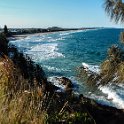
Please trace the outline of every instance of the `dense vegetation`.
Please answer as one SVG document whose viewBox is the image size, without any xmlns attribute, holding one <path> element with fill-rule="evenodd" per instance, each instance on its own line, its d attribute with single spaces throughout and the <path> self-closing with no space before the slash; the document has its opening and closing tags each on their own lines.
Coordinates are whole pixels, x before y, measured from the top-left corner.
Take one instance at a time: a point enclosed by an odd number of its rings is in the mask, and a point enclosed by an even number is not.
<svg viewBox="0 0 124 124">
<path fill-rule="evenodd" d="M 9 53 L 8 52 L 8 40 L 6 39 L 6 35 L 2 33 L 0 35 L 0 51 L 5 54 Z"/>
<path fill-rule="evenodd" d="M 30 78 L 24 76 L 23 72 L 20 67 L 16 64 L 9 58 L 5 55 L 3 55 L 0 59 L 0 123 L 7 124 L 41 124 L 69 124 L 67 123 L 74 124 L 92 124 L 99 123 L 104 124 L 106 123 L 111 124 L 114 119 L 115 124 L 120 121 L 120 124 L 123 124 L 123 112 L 120 110 L 115 109 L 110 107 L 103 106 L 96 103 L 92 100 L 87 99 L 82 95 L 76 96 L 71 92 L 56 92 L 56 87 L 46 80 L 44 76 L 42 76 L 42 82 L 38 83 L 39 82 L 36 77 L 36 73 L 35 71 L 33 76 L 33 80 L 30 80 Z M 26 68 L 30 70 L 30 68 L 26 67 L 23 68 L 26 69 Z M 45 80 L 47 82 L 44 82 L 44 78 Z"/>
<path fill-rule="evenodd" d="M 88 123 L 95 123 L 94 119 L 93 118 L 85 106 L 85 100 L 84 100 L 82 95 L 80 95 L 80 97 L 75 96 L 72 92 L 71 87 L 71 82 L 67 83 L 67 87 L 66 88 L 65 93 L 59 92 L 57 92 L 58 87 L 54 86 L 51 82 L 48 82 L 44 72 L 40 66 L 36 64 L 27 56 L 25 56 L 17 50 L 15 46 L 9 45 L 8 47 L 8 41 L 6 37 L 7 35 L 6 30 L 4 33 L 0 34 L 0 47 L 1 45 L 0 54 L 1 52 L 0 61 L 0 123 L 7 124 L 11 124 L 30 123 L 35 124 L 48 123 L 52 124 L 57 123 L 71 123 L 75 124 Z"/>
<path fill-rule="evenodd" d="M 113 21 L 117 23 L 122 23 L 123 25 L 124 21 L 124 4 L 123 0 L 105 0 L 104 6 L 105 8 L 105 10 L 108 15 L 111 19 L 111 20 L 115 20 Z M 124 42 L 124 32 L 122 32 L 120 37 L 122 42 Z"/>
<path fill-rule="evenodd" d="M 40 66 L 36 64 L 27 56 L 25 56 L 17 50 L 15 46 L 8 46 L 8 41 L 6 37 L 10 36 L 13 34 L 8 32 L 7 26 L 4 27 L 4 32 L 0 34 L 0 123 L 3 124 L 21 124 L 19 123 L 26 124 L 40 124 L 44 123 L 53 124 L 63 123 L 66 124 L 70 123 L 75 124 L 85 124 L 83 123 L 90 124 L 100 123 L 102 124 L 106 123 L 111 124 L 123 123 L 123 111 L 118 110 L 110 107 L 102 106 L 96 103 L 92 100 L 86 99 L 83 95 L 75 96 L 73 92 L 71 82 L 65 79 L 65 83 L 68 83 L 64 93 L 62 92 L 57 92 L 58 87 L 54 86 L 51 82 L 47 81 L 47 77 L 46 77 L 44 72 Z M 101 69 L 100 74 L 95 74 L 91 72 L 87 72 L 84 68 L 80 67 L 80 76 L 83 76 L 84 80 L 89 83 L 94 84 L 99 81 L 102 85 L 114 80 L 117 84 L 118 83 L 124 80 L 124 57 L 123 52 L 120 48 L 116 46 L 112 46 L 108 51 L 108 57 L 106 61 L 101 64 Z M 105 4 L 106 6 L 106 11 L 108 12 L 112 19 L 123 22 L 123 4 L 121 0 L 106 0 Z M 31 29 L 33 30 L 24 30 L 19 34 L 28 33 L 34 33 L 43 32 L 39 29 L 37 30 Z M 124 36 L 122 32 L 121 36 L 122 42 Z M 54 31 L 50 27 L 49 30 Z M 115 80 L 115 75 L 117 78 Z M 46 30 L 43 31 L 47 32 Z"/>
</svg>

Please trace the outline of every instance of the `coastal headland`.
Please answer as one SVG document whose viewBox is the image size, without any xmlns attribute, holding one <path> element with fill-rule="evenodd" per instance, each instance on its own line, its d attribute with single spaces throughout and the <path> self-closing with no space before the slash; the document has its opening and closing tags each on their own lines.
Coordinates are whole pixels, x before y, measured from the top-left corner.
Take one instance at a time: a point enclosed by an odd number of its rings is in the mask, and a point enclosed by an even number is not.
<svg viewBox="0 0 124 124">
<path fill-rule="evenodd" d="M 46 76 L 42 67 L 35 63 L 27 56 L 23 55 L 23 53 L 20 53 L 16 47 L 12 45 L 8 46 L 8 41 L 4 36 L 4 40 L 0 39 L 0 43 L 5 42 L 2 46 L 4 47 L 0 52 L 1 53 L 0 64 L 1 77 L 0 81 L 1 91 L 0 95 L 1 99 L 0 109 L 1 115 L 0 117 L 1 123 L 16 123 L 14 122 L 21 123 L 31 123 L 35 122 L 40 124 L 41 123 L 65 123 L 82 124 L 86 123 L 95 124 L 95 123 L 102 124 L 116 124 L 118 123 L 123 124 L 123 118 L 124 114 L 123 110 L 99 104 L 93 100 L 85 97 L 81 94 L 76 96 L 73 91 L 73 85 L 71 81 L 67 78 L 63 76 L 60 80 L 65 86 L 64 92 L 58 92 L 59 88 L 53 85 L 53 83 L 48 81 Z M 9 115 L 9 118 L 6 117 Z"/>
</svg>

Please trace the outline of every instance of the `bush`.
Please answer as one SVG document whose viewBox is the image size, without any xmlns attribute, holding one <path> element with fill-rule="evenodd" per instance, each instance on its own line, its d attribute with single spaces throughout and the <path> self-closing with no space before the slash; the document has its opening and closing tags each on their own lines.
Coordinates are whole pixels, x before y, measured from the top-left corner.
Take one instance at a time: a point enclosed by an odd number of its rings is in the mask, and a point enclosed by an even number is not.
<svg viewBox="0 0 124 124">
<path fill-rule="evenodd" d="M 8 52 L 8 43 L 9 41 L 7 39 L 5 34 L 1 33 L 0 36 L 0 52 L 4 52 L 2 53 L 7 54 Z"/>
</svg>

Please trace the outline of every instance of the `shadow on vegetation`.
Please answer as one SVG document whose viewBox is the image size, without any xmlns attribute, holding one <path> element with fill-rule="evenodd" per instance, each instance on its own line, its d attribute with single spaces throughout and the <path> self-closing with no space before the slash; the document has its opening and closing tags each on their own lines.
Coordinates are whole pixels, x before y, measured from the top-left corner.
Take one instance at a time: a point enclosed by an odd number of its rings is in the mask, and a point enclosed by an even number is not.
<svg viewBox="0 0 124 124">
<path fill-rule="evenodd" d="M 47 77 L 42 69 L 39 65 L 34 63 L 29 57 L 19 52 L 15 46 L 11 46 L 10 45 L 8 49 L 8 42 L 4 34 L 0 40 L 0 56 L 1 54 L 0 61 L 0 123 L 7 124 L 44 124 L 93 124 L 97 123 L 104 124 L 106 123 L 111 124 L 123 123 L 123 111 L 110 107 L 100 105 L 95 102 L 94 101 L 84 97 L 82 94 L 77 96 L 72 91 L 73 86 L 71 81 L 65 77 L 63 77 L 60 79 L 65 86 L 65 92 L 58 92 L 58 87 L 54 86 L 51 82 L 47 81 Z"/>
</svg>

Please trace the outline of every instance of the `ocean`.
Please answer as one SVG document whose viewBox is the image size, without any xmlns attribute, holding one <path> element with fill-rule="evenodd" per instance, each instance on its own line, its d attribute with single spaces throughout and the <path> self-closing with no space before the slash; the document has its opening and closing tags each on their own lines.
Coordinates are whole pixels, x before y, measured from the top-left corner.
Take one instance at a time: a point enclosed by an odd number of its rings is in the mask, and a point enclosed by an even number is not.
<svg viewBox="0 0 124 124">
<path fill-rule="evenodd" d="M 88 87 L 85 82 L 79 81 L 77 77 L 77 68 L 83 65 L 88 65 L 89 69 L 95 72 L 99 72 L 99 67 L 102 62 L 107 58 L 107 52 L 108 48 L 115 44 L 122 46 L 119 41 L 119 35 L 122 30 L 123 29 L 105 28 L 98 28 L 100 29 L 84 30 L 73 31 L 57 32 L 45 34 L 39 34 L 29 35 L 25 38 L 10 41 L 10 43 L 16 45 L 19 50 L 20 51 L 29 56 L 34 62 L 39 64 L 40 65 L 41 65 L 47 76 L 50 81 L 54 82 L 54 84 L 58 86 L 62 89 L 64 88 L 62 87 L 56 79 L 56 77 L 63 77 L 61 76 L 67 77 L 72 80 L 72 84 L 73 83 L 75 87 L 74 88 L 75 94 L 83 93 L 86 96 L 93 99 L 102 104 L 103 104 L 115 107 L 120 109 L 124 109 L 124 85 L 122 84 L 117 85 L 115 84 L 110 84 L 106 86 L 101 86 L 93 88 Z"/>
</svg>

